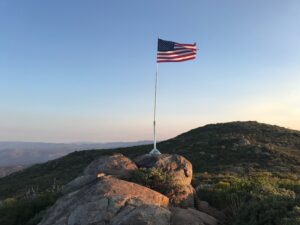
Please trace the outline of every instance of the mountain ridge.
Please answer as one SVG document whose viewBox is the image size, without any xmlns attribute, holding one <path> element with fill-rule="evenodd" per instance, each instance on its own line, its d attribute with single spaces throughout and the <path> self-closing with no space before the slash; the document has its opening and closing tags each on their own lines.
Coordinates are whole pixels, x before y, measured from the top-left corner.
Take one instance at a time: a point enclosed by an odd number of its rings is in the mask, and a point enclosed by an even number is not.
<svg viewBox="0 0 300 225">
<path fill-rule="evenodd" d="M 174 153 L 182 155 L 192 162 L 196 173 L 202 172 L 235 171 L 247 172 L 253 170 L 279 172 L 292 172 L 299 173 L 300 169 L 300 131 L 291 130 L 277 126 L 251 121 L 241 122 L 235 122 L 212 124 L 190 130 L 171 139 L 158 143 L 159 150 L 164 153 Z M 61 158 L 47 162 L 42 164 L 38 164 L 4 178 L 0 179 L 0 199 L 4 199 L 13 195 L 13 193 L 18 193 L 17 196 L 23 195 L 30 187 L 37 187 L 41 190 L 45 190 L 55 182 L 58 185 L 63 185 L 80 174 L 84 167 L 88 165 L 92 160 L 98 157 L 119 152 L 132 158 L 150 151 L 153 145 L 142 145 L 138 146 L 108 150 L 96 150 L 76 151 Z M 14 180 L 19 180 L 15 184 Z"/>
</svg>

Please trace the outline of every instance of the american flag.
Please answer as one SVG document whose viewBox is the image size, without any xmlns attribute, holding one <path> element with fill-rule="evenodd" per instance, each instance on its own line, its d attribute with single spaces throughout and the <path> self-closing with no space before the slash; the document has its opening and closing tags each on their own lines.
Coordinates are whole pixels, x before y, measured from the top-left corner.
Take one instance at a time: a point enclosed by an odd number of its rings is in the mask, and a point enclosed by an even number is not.
<svg viewBox="0 0 300 225">
<path fill-rule="evenodd" d="M 196 43 L 192 44 L 182 44 L 170 41 L 162 40 L 163 39 L 158 39 L 157 58 L 157 63 L 168 62 L 180 62 L 195 59 L 196 57 L 196 53 L 197 49 L 196 47 Z"/>
</svg>

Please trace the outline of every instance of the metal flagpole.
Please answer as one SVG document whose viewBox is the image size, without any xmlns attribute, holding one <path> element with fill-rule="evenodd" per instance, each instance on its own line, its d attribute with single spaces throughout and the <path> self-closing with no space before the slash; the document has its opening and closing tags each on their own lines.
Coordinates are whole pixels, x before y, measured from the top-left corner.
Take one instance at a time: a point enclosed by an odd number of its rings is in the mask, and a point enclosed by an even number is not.
<svg viewBox="0 0 300 225">
<path fill-rule="evenodd" d="M 153 148 L 150 153 L 150 154 L 155 155 L 157 155 L 161 154 L 157 148 L 156 145 L 156 112 L 157 96 L 157 92 L 158 76 L 158 63 L 156 63 L 156 69 L 155 84 L 154 101 L 154 112 L 153 129 Z"/>
</svg>

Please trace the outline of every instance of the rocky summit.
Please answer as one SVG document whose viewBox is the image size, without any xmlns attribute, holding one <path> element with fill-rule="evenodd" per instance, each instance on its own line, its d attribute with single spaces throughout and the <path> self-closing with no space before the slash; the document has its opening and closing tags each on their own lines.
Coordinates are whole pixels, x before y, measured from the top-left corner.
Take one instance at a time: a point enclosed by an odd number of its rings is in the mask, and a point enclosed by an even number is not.
<svg viewBox="0 0 300 225">
<path fill-rule="evenodd" d="M 103 224 L 122 223 L 133 224 L 138 221 L 146 221 L 153 225 L 152 214 L 161 225 L 167 220 L 171 224 L 209 224 L 217 219 L 222 225 L 263 225 L 267 224 L 282 225 L 293 225 L 300 224 L 300 132 L 276 126 L 249 121 L 247 122 L 234 122 L 222 124 L 212 124 L 194 129 L 171 139 L 158 143 L 159 150 L 164 154 L 157 156 L 147 155 L 153 146 L 149 145 L 118 149 L 77 151 L 61 158 L 44 163 L 35 165 L 0 179 L 0 225 L 22 225 L 53 224 L 57 221 L 64 221 L 58 224 Z M 115 202 L 115 197 L 122 200 Z"/>
<path fill-rule="evenodd" d="M 147 154 L 139 156 L 132 160 L 121 154 L 100 157 L 89 164 L 84 171 L 83 175 L 76 178 L 63 187 L 62 195 L 52 207 L 48 209 L 39 225 L 217 225 L 218 221 L 214 216 L 209 215 L 207 210 L 200 211 L 198 206 L 199 201 L 195 195 L 195 191 L 191 184 L 192 176 L 192 165 L 184 156 L 165 154 L 155 156 Z M 138 182 L 137 177 L 146 180 L 147 182 Z M 151 188 L 152 186 L 160 188 Z M 151 187 L 151 182 L 154 183 Z"/>
</svg>

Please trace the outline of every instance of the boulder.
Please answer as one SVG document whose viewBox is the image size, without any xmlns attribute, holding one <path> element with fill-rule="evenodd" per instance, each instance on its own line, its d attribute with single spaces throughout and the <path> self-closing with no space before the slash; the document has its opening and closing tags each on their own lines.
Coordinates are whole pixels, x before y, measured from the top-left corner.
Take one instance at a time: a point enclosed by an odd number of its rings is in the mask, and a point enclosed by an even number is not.
<svg viewBox="0 0 300 225">
<path fill-rule="evenodd" d="M 193 208 L 195 204 L 194 203 L 194 199 L 196 192 L 192 185 L 186 185 L 179 188 L 181 189 L 180 192 L 173 195 L 167 195 L 170 196 L 170 203 L 175 206 L 179 206 L 184 208 L 191 207 Z"/>
<path fill-rule="evenodd" d="M 201 219 L 205 225 L 216 225 L 218 224 L 218 220 L 212 216 L 207 214 L 207 213 L 202 212 L 191 208 L 188 208 L 187 210 L 189 214 L 193 215 L 193 216 Z"/>
<path fill-rule="evenodd" d="M 241 137 L 238 141 L 237 145 L 238 144 L 240 146 L 244 146 L 251 145 L 251 141 L 244 137 Z"/>
<path fill-rule="evenodd" d="M 111 221 L 111 225 L 170 225 L 171 212 L 168 209 L 152 205 L 142 205 L 127 212 L 124 212 L 124 215 L 118 216 L 117 216 Z"/>
<path fill-rule="evenodd" d="M 132 174 L 137 168 L 136 164 L 128 158 L 121 154 L 113 154 L 115 155 L 105 156 L 95 160 L 87 166 L 87 167 L 84 171 L 84 175 L 91 175 L 97 177 L 98 172 L 99 173 L 103 173 L 107 175 L 112 175 L 115 177 L 122 179 L 128 179 L 130 178 Z"/>
<path fill-rule="evenodd" d="M 200 211 L 210 215 L 219 220 L 219 221 L 223 221 L 226 220 L 226 215 L 225 217 L 224 213 L 213 207 L 209 205 L 209 203 L 205 201 L 198 201 L 198 203 L 196 209 Z"/>
<path fill-rule="evenodd" d="M 205 213 L 190 208 L 186 209 L 175 207 L 173 207 L 169 210 L 171 210 L 171 224 L 174 225 L 216 225 L 218 224 L 218 220 L 215 218 Z"/>
<path fill-rule="evenodd" d="M 98 177 L 91 175 L 83 175 L 85 176 L 80 176 L 76 178 L 63 187 L 62 192 L 64 194 L 72 192 L 79 189 L 88 184 L 98 179 L 96 178 Z"/>
<path fill-rule="evenodd" d="M 83 225 L 106 224 L 131 224 L 130 221 L 139 221 L 139 223 L 133 223 L 136 224 L 164 224 L 169 215 L 167 208 L 170 200 L 165 196 L 157 192 L 150 189 L 134 183 L 122 180 L 110 176 L 106 176 L 86 185 L 80 189 L 65 195 L 58 200 L 46 213 L 39 225 Z M 158 219 L 156 223 L 147 223 L 148 219 L 150 220 L 152 216 Z M 144 208 L 148 210 L 143 212 L 142 212 Z"/>
<path fill-rule="evenodd" d="M 130 199 L 140 201 L 144 204 L 161 206 L 166 207 L 168 207 L 169 203 L 169 199 L 165 196 L 153 190 L 135 183 L 122 180 L 111 177 L 104 177 L 104 178 L 100 180 L 96 187 L 97 194 L 101 194 L 106 196 L 107 197 L 124 196 L 128 200 Z"/>
<path fill-rule="evenodd" d="M 174 180 L 176 184 L 183 185 L 189 185 L 191 184 L 192 176 L 192 164 L 186 159 L 182 156 L 175 154 L 172 155 L 168 154 L 154 155 L 146 154 L 139 157 L 138 157 L 134 160 L 139 167 L 146 168 L 153 168 L 153 167 L 162 169 L 163 171 L 171 173 L 174 175 Z"/>
<path fill-rule="evenodd" d="M 210 206 L 208 202 L 204 201 L 199 201 L 198 204 L 198 209 L 201 210 L 199 209 L 205 210 L 209 210 Z"/>
</svg>

